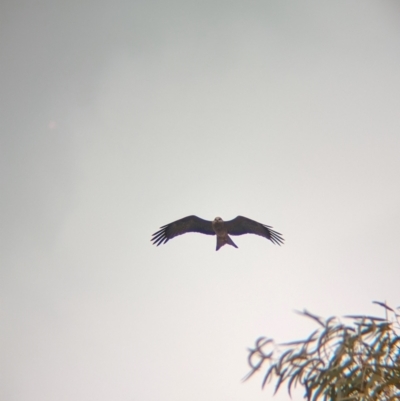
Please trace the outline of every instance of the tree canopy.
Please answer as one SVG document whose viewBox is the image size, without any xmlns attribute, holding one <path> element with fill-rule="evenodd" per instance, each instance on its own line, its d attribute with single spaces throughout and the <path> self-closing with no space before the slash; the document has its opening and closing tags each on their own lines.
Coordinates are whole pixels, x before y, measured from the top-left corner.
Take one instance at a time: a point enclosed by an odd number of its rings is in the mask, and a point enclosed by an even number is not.
<svg viewBox="0 0 400 401">
<path fill-rule="evenodd" d="M 384 308 L 385 318 L 372 316 L 354 315 L 344 317 L 345 323 L 335 316 L 325 320 L 306 311 L 298 313 L 314 320 L 319 327 L 306 339 L 277 345 L 273 339 L 262 337 L 256 340 L 254 348 L 249 349 L 248 361 L 251 369 L 245 380 L 257 372 L 264 371 L 262 387 L 275 380 L 275 394 L 284 382 L 290 395 L 293 386 L 301 385 L 305 391 L 304 398 L 310 401 L 389 401 L 400 400 L 400 328 L 398 312 L 384 303 L 374 302 Z"/>
</svg>

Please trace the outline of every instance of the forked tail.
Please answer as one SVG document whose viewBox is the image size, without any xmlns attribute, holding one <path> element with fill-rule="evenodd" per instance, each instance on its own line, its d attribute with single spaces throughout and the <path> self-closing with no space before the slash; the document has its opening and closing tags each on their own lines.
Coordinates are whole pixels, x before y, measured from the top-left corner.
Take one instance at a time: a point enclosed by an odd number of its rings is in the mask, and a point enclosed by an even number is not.
<svg viewBox="0 0 400 401">
<path fill-rule="evenodd" d="M 224 235 L 226 236 L 222 237 L 217 236 L 217 242 L 216 251 L 217 251 L 223 246 L 227 244 L 228 244 L 236 248 L 238 248 L 236 245 L 229 236 L 230 235 Z"/>
</svg>

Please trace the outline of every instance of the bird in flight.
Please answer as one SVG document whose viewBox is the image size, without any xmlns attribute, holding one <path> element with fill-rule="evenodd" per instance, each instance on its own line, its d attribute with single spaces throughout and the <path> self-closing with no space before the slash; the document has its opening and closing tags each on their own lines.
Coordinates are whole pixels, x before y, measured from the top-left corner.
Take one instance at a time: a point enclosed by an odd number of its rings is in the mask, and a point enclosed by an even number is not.
<svg viewBox="0 0 400 401">
<path fill-rule="evenodd" d="M 283 244 L 284 240 L 279 232 L 273 231 L 271 226 L 264 225 L 255 221 L 242 216 L 238 216 L 230 221 L 223 221 L 221 217 L 217 217 L 212 221 L 205 220 L 193 215 L 191 215 L 161 227 L 160 230 L 153 234 L 151 241 L 156 245 L 164 244 L 174 237 L 190 232 L 195 232 L 208 235 L 217 235 L 217 241 L 216 249 L 217 251 L 223 246 L 227 244 L 238 248 L 229 236 L 230 235 L 256 234 L 268 239 L 273 243 L 279 245 Z"/>
</svg>

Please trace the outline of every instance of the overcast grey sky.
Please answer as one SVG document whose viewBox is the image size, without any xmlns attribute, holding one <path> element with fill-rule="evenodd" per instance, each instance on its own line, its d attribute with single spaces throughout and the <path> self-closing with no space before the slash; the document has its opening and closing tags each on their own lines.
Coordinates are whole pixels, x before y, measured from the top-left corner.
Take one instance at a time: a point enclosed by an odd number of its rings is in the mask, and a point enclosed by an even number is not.
<svg viewBox="0 0 400 401">
<path fill-rule="evenodd" d="M 45 1 L 0 3 L 0 177 L 1 181 L 0 356 L 0 399 L 10 401 L 85 401 L 89 400 L 192 401 L 242 401 L 272 399 L 272 388 L 260 391 L 261 375 L 243 384 L 240 379 L 247 373 L 247 350 L 261 334 L 282 341 L 305 337 L 315 326 L 292 312 L 304 308 L 323 316 L 357 313 L 381 314 L 373 299 L 399 306 L 400 142 L 400 4 L 396 1 L 141 1 Z M 240 214 L 272 226 L 287 239 L 282 248 L 254 235 L 235 238 L 238 249 L 226 247 L 215 253 L 215 238 L 190 233 L 157 248 L 148 241 L 158 227 L 190 214 L 211 220 L 218 215 L 227 220 Z M 288 399 L 283 392 L 276 400 Z"/>
</svg>

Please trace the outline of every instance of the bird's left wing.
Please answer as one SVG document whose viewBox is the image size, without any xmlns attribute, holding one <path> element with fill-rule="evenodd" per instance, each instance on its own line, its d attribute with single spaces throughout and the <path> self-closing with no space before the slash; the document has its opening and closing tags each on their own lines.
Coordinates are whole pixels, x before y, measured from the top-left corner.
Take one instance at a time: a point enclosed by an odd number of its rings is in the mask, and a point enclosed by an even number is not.
<svg viewBox="0 0 400 401">
<path fill-rule="evenodd" d="M 200 218 L 194 215 L 191 215 L 161 227 L 161 229 L 152 235 L 151 241 L 156 245 L 164 244 L 176 236 L 184 234 L 190 232 L 196 232 L 209 235 L 216 235 L 212 227 L 212 222 Z"/>
<path fill-rule="evenodd" d="M 225 222 L 225 227 L 227 228 L 228 234 L 233 235 L 254 234 L 262 236 L 268 239 L 275 244 L 280 245 L 284 243 L 284 239 L 282 238 L 281 234 L 273 230 L 271 226 L 264 225 L 255 221 L 242 216 L 237 216 L 235 219 Z"/>
</svg>

